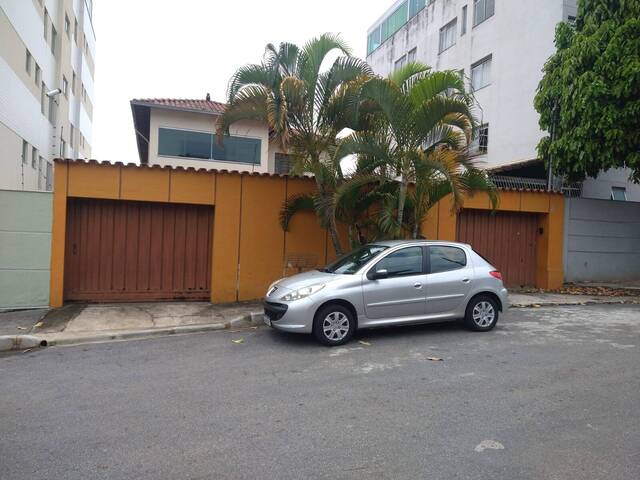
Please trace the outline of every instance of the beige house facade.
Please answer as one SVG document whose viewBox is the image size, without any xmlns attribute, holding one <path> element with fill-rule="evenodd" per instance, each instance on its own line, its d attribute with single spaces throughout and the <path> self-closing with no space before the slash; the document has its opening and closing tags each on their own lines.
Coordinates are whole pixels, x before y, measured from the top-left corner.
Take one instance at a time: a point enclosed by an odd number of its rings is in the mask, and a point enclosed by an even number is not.
<svg viewBox="0 0 640 480">
<path fill-rule="evenodd" d="M 51 191 L 53 175 L 53 158 L 60 157 L 89 158 L 91 153 L 96 38 L 92 25 L 93 0 L 0 0 L 0 146 L 0 189 L 35 191 Z"/>
<path fill-rule="evenodd" d="M 231 126 L 228 136 L 220 143 L 216 135 L 218 120 L 226 108 L 226 104 L 206 99 L 138 99 L 131 101 L 131 105 L 139 155 L 141 164 L 177 167 L 214 169 L 244 172 L 271 173 L 288 173 L 290 169 L 290 160 L 270 137 L 268 125 L 255 121 L 240 121 Z"/>
</svg>

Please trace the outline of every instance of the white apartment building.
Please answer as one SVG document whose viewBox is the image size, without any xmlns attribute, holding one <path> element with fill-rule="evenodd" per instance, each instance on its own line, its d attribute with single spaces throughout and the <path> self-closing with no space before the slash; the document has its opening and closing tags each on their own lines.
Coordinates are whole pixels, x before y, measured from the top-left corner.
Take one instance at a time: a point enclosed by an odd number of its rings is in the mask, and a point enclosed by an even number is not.
<svg viewBox="0 0 640 480">
<path fill-rule="evenodd" d="M 96 39 L 92 24 L 93 0 L 0 0 L 0 189 L 21 190 L 51 190 L 53 158 L 60 157 L 88 158 L 91 154 Z"/>
<path fill-rule="evenodd" d="M 221 145 L 216 134 L 218 120 L 226 108 L 226 104 L 210 100 L 208 94 L 206 99 L 135 99 L 130 101 L 139 156 L 141 164 L 190 168 L 229 170 L 249 172 L 287 174 L 291 167 L 291 160 L 270 137 L 268 126 L 264 123 L 246 120 L 236 122 L 230 128 Z"/>
<path fill-rule="evenodd" d="M 538 115 L 533 106 L 534 97 L 541 78 L 543 65 L 555 51 L 554 41 L 555 27 L 561 21 L 574 21 L 577 11 L 576 0 L 397 0 L 367 31 L 367 60 L 377 74 L 385 76 L 409 61 L 418 61 L 438 70 L 457 70 L 464 76 L 478 103 L 477 118 L 481 126 L 472 148 L 481 167 L 493 169 L 531 161 L 537 159 L 537 145 L 543 134 L 538 125 Z M 628 172 L 622 169 L 606 171 L 596 179 L 588 179 L 583 183 L 582 193 L 592 198 L 640 201 L 640 186 L 627 183 Z"/>
</svg>

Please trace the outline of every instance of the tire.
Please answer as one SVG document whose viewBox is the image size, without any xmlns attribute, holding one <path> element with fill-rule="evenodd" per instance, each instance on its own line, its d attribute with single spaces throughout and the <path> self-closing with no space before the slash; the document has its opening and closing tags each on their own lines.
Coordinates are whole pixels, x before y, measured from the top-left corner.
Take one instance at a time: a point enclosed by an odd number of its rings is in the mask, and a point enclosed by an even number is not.
<svg viewBox="0 0 640 480">
<path fill-rule="evenodd" d="M 316 339 L 321 343 L 328 346 L 337 346 L 342 345 L 350 341 L 355 332 L 355 320 L 351 311 L 347 308 L 339 304 L 328 304 L 319 309 L 315 315 L 313 327 L 313 333 Z"/>
<path fill-rule="evenodd" d="M 479 295 L 471 299 L 467 306 L 464 321 L 465 326 L 469 329 L 475 331 L 489 331 L 493 329 L 498 322 L 499 314 L 499 310 L 497 302 L 491 296 L 485 295 Z"/>
</svg>

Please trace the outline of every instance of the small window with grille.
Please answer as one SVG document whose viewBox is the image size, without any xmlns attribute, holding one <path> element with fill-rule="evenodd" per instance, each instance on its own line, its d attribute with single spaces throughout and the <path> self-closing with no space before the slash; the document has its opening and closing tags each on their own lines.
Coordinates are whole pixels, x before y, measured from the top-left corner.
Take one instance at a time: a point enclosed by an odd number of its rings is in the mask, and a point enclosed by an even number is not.
<svg viewBox="0 0 640 480">
<path fill-rule="evenodd" d="M 293 167 L 293 161 L 291 156 L 287 154 L 279 153 L 275 153 L 275 173 L 280 174 L 290 174 Z"/>
</svg>

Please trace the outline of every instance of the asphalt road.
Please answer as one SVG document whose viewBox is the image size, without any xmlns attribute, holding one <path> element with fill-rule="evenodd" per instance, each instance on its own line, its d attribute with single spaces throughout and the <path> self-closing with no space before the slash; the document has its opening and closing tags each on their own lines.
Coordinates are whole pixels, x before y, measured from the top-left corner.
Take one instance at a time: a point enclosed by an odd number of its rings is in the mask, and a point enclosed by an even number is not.
<svg viewBox="0 0 640 480">
<path fill-rule="evenodd" d="M 72 347 L 54 347 L 32 352 L 0 356 L 0 479 L 301 479 L 305 478 L 420 479 L 640 479 L 640 307 L 604 305 L 511 310 L 492 333 L 470 333 L 455 325 L 402 328 L 363 333 L 347 347 L 330 349 L 316 345 L 311 338 L 281 334 L 265 328 L 249 331 L 216 333 Z"/>
</svg>

